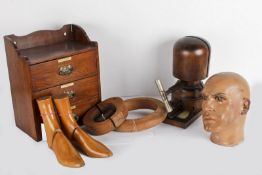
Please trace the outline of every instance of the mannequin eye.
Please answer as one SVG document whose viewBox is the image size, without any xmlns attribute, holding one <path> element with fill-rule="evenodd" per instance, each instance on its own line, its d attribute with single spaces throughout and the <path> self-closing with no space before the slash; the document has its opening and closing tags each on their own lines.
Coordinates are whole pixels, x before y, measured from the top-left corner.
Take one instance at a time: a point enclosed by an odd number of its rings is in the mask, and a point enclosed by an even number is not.
<svg viewBox="0 0 262 175">
<path fill-rule="evenodd" d="M 215 95 L 214 97 L 217 102 L 224 102 L 222 101 L 226 100 L 226 98 L 220 95 Z"/>
</svg>

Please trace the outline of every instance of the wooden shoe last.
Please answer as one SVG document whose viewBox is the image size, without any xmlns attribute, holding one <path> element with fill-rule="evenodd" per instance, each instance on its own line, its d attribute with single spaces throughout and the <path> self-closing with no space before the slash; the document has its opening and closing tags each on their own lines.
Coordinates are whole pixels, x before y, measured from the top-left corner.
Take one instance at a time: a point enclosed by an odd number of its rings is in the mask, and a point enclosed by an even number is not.
<svg viewBox="0 0 262 175">
<path fill-rule="evenodd" d="M 68 96 L 59 96 L 54 98 L 55 104 L 59 114 L 63 128 L 64 131 L 67 136 L 70 140 L 71 141 L 75 141 L 81 149 L 85 154 L 91 157 L 95 157 L 99 158 L 112 156 L 112 153 L 105 145 L 98 141 L 94 139 L 83 131 L 78 125 L 73 116 L 72 110 L 71 110 Z"/>
<path fill-rule="evenodd" d="M 53 150 L 59 163 L 65 166 L 77 168 L 78 167 L 84 166 L 84 162 L 80 155 L 65 136 L 62 131 L 60 127 L 57 119 L 55 113 L 51 97 L 43 97 L 36 100 L 42 117 L 46 133 L 47 141 L 49 148 Z"/>
</svg>

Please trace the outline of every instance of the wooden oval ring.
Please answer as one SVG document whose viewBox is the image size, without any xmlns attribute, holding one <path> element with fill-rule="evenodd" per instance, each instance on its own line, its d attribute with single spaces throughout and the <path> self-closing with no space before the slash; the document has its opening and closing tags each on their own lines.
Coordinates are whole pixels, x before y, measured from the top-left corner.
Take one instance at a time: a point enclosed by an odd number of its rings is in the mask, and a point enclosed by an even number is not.
<svg viewBox="0 0 262 175">
<path fill-rule="evenodd" d="M 86 127 L 87 132 L 88 132 L 93 135 L 102 135 L 114 130 L 118 127 L 124 122 L 126 118 L 128 113 L 127 109 L 124 104 L 124 102 L 121 98 L 117 97 L 112 97 L 98 104 L 92 108 L 84 115 L 83 120 L 82 118 L 83 123 Z M 105 117 L 104 120 L 100 121 L 96 121 L 96 118 L 101 116 L 102 114 L 107 115 L 108 115 L 106 119 Z M 110 114 L 106 112 L 108 112 L 108 110 L 111 110 Z M 112 110 L 114 110 L 113 114 Z"/>
<path fill-rule="evenodd" d="M 124 132 L 132 132 L 141 131 L 146 129 L 151 128 L 157 125 L 163 121 L 166 118 L 167 114 L 166 110 L 163 103 L 159 100 L 153 98 L 142 97 L 138 98 L 135 98 L 124 101 L 124 103 L 128 111 L 139 109 L 151 109 L 155 111 L 138 119 L 126 119 L 119 127 L 115 129 L 115 131 Z"/>
</svg>

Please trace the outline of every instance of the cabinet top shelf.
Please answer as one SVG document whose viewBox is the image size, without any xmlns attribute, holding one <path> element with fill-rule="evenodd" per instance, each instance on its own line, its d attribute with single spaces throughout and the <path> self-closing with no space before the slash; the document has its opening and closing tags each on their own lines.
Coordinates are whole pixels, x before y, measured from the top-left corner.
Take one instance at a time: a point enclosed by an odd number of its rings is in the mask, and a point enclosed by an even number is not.
<svg viewBox="0 0 262 175">
<path fill-rule="evenodd" d="M 81 27 L 74 24 L 68 24 L 57 30 L 39 30 L 24 36 L 9 35 L 4 37 L 6 42 L 9 42 L 14 51 L 21 59 L 26 59 L 27 63 L 31 65 L 59 58 L 67 57 L 68 56 L 77 54 L 88 51 L 88 50 L 97 49 L 97 42 L 91 41 L 85 32 Z"/>
<path fill-rule="evenodd" d="M 27 59 L 28 64 L 32 65 L 35 64 L 43 62 L 52 60 L 57 58 L 61 58 L 85 52 L 90 50 L 97 49 L 96 42 L 90 42 L 93 43 L 88 45 L 73 41 L 65 41 L 58 43 L 54 44 L 45 46 L 41 46 L 32 48 L 17 50 L 20 57 L 26 57 Z"/>
</svg>

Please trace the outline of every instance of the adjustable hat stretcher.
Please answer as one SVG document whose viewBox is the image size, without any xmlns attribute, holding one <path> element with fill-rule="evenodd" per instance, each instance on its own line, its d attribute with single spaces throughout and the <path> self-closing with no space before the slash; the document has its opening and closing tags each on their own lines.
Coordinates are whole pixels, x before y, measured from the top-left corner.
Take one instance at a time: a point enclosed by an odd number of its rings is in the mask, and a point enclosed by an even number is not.
<svg viewBox="0 0 262 175">
<path fill-rule="evenodd" d="M 141 131 L 155 126 L 162 122 L 166 118 L 167 112 L 166 112 L 164 104 L 160 101 L 156 99 L 144 97 L 129 99 L 124 101 L 119 97 L 112 97 L 98 104 L 89 110 L 85 115 L 82 120 L 83 124 L 86 126 L 86 130 L 90 133 L 94 135 L 102 135 L 114 130 L 120 132 L 132 132 Z M 138 119 L 127 119 L 128 111 L 135 110 L 137 109 L 151 109 L 155 111 Z"/>
</svg>

